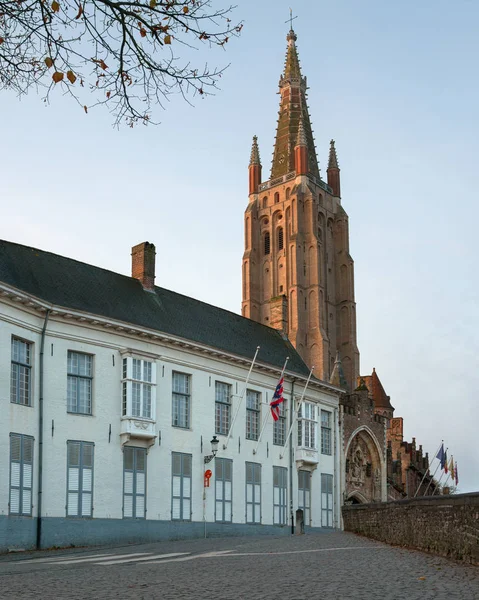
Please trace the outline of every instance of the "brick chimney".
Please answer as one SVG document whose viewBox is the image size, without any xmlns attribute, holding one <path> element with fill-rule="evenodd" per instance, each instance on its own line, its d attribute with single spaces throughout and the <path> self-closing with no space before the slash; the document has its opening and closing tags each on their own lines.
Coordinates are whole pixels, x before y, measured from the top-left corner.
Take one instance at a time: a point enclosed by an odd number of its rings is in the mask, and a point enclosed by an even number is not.
<svg viewBox="0 0 479 600">
<path fill-rule="evenodd" d="M 144 242 L 137 245 L 132 248 L 132 277 L 138 279 L 141 283 L 144 289 L 150 291 L 154 291 L 155 269 L 155 259 L 156 253 L 154 244 L 148 242 Z"/>
</svg>

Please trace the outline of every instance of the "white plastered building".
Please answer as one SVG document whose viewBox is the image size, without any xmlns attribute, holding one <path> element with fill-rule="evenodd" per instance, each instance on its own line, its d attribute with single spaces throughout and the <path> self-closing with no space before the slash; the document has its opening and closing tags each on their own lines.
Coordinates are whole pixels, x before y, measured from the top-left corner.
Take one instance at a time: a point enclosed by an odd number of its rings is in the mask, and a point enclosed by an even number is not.
<svg viewBox="0 0 479 600">
<path fill-rule="evenodd" d="M 0 549 L 81 545 L 207 536 L 270 533 L 290 534 L 297 529 L 296 510 L 302 509 L 306 529 L 340 527 L 338 388 L 312 377 L 305 390 L 310 371 L 288 341 L 277 331 L 230 312 L 154 286 L 155 248 L 147 242 L 134 247 L 131 278 L 40 250 L 0 240 L 0 400 L 2 420 L 0 431 Z M 284 379 L 284 399 L 279 420 L 274 422 L 269 406 L 287 357 Z M 212 457 L 212 436 L 219 440 L 216 456 Z"/>
</svg>

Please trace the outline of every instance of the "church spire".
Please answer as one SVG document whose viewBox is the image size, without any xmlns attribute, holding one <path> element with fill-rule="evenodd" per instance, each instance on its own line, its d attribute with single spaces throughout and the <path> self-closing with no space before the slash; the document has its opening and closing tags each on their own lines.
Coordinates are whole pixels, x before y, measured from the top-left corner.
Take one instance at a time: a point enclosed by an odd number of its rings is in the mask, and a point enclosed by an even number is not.
<svg viewBox="0 0 479 600">
<path fill-rule="evenodd" d="M 306 140 L 308 163 L 307 173 L 319 179 L 319 172 L 313 136 L 306 99 L 306 93 L 307 85 L 306 78 L 301 75 L 300 64 L 296 44 L 297 36 L 292 28 L 287 35 L 287 50 L 284 71 L 280 79 L 279 85 L 281 97 L 279 114 L 271 173 L 271 178 L 279 177 L 291 172 L 295 171 L 295 148 L 297 144 L 299 126 L 301 119 L 303 122 L 304 136 Z"/>
<path fill-rule="evenodd" d="M 249 194 L 258 193 L 259 184 L 261 183 L 261 175 L 262 169 L 257 141 L 257 137 L 256 134 L 253 138 L 252 148 L 251 150 L 249 168 Z"/>
<path fill-rule="evenodd" d="M 340 170 L 338 164 L 337 156 L 335 146 L 335 141 L 332 139 L 330 142 L 330 146 L 329 159 L 327 173 L 327 179 L 328 185 L 332 188 L 334 196 L 340 197 Z"/>
</svg>

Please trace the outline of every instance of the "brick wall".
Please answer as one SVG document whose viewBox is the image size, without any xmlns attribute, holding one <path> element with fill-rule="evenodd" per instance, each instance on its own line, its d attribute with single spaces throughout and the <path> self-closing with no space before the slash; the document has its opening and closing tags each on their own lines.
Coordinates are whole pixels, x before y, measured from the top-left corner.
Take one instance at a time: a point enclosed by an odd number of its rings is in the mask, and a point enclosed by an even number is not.
<svg viewBox="0 0 479 600">
<path fill-rule="evenodd" d="M 342 511 L 345 530 L 389 543 L 430 552 L 474 564 L 479 565 L 479 492 L 459 495 L 419 498 L 379 504 L 349 505 L 343 506 Z"/>
</svg>

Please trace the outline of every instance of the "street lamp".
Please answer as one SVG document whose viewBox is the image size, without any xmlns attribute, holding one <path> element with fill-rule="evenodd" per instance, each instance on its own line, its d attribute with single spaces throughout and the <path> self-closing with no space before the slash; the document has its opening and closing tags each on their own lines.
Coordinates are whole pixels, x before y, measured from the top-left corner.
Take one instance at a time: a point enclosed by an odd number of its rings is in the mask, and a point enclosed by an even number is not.
<svg viewBox="0 0 479 600">
<path fill-rule="evenodd" d="M 216 436 L 217 435 L 214 435 L 210 442 L 211 444 L 212 454 L 204 456 L 204 464 L 206 464 L 210 462 L 216 455 L 218 449 L 219 441 Z"/>
</svg>

